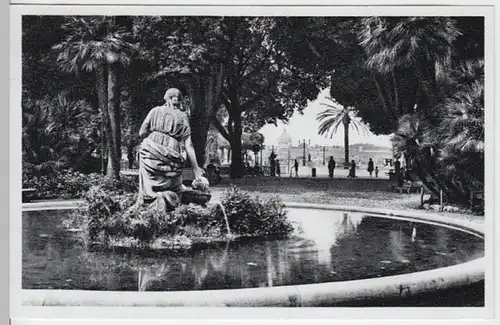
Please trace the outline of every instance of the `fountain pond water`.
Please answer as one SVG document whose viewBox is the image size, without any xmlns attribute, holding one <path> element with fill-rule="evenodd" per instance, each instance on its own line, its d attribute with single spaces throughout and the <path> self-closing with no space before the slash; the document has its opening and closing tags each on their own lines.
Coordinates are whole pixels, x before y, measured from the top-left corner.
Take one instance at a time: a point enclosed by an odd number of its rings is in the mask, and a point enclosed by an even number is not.
<svg viewBox="0 0 500 325">
<path fill-rule="evenodd" d="M 55 210 L 23 212 L 23 260 L 22 289 L 106 290 L 117 291 L 177 291 L 238 289 L 338 282 L 389 277 L 449 267 L 479 259 L 484 256 L 484 240 L 480 234 L 441 225 L 397 219 L 363 213 L 335 211 L 322 209 L 287 208 L 288 216 L 295 226 L 293 233 L 286 238 L 261 237 L 257 238 L 243 238 L 207 246 L 194 246 L 188 251 L 145 251 L 138 253 L 128 249 L 87 250 L 77 238 L 78 234 L 58 227 L 60 220 L 70 215 L 68 210 Z M 469 297 L 476 304 L 484 303 L 484 297 L 480 294 L 475 298 Z"/>
</svg>

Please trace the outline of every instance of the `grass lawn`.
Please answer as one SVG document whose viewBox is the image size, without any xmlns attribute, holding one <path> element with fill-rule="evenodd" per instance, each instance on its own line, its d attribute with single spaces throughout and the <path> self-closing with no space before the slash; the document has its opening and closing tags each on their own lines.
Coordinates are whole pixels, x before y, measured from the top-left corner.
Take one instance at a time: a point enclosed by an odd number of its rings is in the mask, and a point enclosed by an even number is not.
<svg viewBox="0 0 500 325">
<path fill-rule="evenodd" d="M 324 178 L 291 178 L 287 177 L 279 178 L 263 177 L 265 178 L 250 178 L 235 180 L 224 179 L 221 184 L 211 188 L 214 199 L 218 199 L 230 185 L 235 185 L 242 190 L 250 192 L 263 198 L 274 195 L 279 195 L 286 202 L 296 202 L 344 205 L 413 211 L 427 211 L 420 209 L 420 194 L 401 194 L 390 190 L 391 182 L 386 179 L 356 179 L 336 178 L 332 179 Z M 440 212 L 431 211 L 442 215 L 482 222 L 485 217 L 463 213 Z"/>
</svg>

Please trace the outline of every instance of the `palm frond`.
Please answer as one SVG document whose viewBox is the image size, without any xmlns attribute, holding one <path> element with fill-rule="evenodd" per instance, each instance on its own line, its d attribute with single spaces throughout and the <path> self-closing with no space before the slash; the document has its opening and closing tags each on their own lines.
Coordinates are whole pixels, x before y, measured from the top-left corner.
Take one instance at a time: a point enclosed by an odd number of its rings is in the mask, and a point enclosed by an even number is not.
<svg viewBox="0 0 500 325">
<path fill-rule="evenodd" d="M 460 34 L 453 20 L 447 17 L 407 17 L 401 18 L 397 17 L 371 17 L 362 19 L 361 28 L 358 34 L 359 43 L 364 49 L 367 55 L 366 66 L 370 69 L 386 74 L 399 67 L 404 68 L 427 63 L 440 63 L 436 71 L 438 77 L 442 67 L 450 63 L 453 42 Z"/>
<path fill-rule="evenodd" d="M 369 134 L 369 130 L 365 124 L 356 119 L 353 107 L 343 107 L 330 97 L 325 97 L 334 103 L 332 104 L 321 102 L 320 104 L 329 108 L 317 114 L 316 120 L 321 123 L 318 129 L 318 134 L 329 136 L 331 139 L 341 125 L 348 128 L 352 126 L 357 133 Z"/>
<path fill-rule="evenodd" d="M 82 71 L 94 71 L 99 62 L 116 63 L 126 66 L 130 64 L 132 56 L 138 48 L 137 44 L 133 42 L 131 34 L 120 28 L 116 28 L 110 22 L 109 17 L 83 17 L 75 19 L 69 17 L 63 27 L 67 34 L 66 39 L 59 44 L 53 46 L 53 50 L 58 53 L 57 61 L 63 71 L 75 73 Z"/>
</svg>

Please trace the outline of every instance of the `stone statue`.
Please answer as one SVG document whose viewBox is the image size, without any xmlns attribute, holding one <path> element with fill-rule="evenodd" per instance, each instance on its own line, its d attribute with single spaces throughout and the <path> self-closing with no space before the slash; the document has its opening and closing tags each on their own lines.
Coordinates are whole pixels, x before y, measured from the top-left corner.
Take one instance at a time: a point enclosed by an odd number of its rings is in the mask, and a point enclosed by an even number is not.
<svg viewBox="0 0 500 325">
<path fill-rule="evenodd" d="M 188 189 L 182 183 L 182 174 L 186 156 L 192 167 L 196 184 L 205 185 L 204 172 L 197 164 L 194 148 L 191 139 L 191 131 L 187 114 L 183 109 L 181 103 L 181 93 L 178 89 L 172 88 L 167 90 L 164 97 L 165 104 L 154 108 L 149 112 L 140 129 L 139 136 L 143 139 L 139 149 L 139 192 L 136 207 L 146 206 L 163 211 L 168 211 L 173 209 L 181 203 L 180 193 Z"/>
</svg>

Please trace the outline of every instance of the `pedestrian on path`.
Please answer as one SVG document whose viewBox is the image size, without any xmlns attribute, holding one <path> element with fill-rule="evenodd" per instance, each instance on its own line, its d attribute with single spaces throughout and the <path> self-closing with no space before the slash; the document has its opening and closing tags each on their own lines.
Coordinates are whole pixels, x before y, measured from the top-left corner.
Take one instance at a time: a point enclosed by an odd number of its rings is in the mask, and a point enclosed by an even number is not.
<svg viewBox="0 0 500 325">
<path fill-rule="evenodd" d="M 370 176 L 371 178 L 372 176 L 372 174 L 374 170 L 374 164 L 372 158 L 369 158 L 368 166 L 367 171 L 369 172 Z"/>
<path fill-rule="evenodd" d="M 329 177 L 332 178 L 333 178 L 334 174 L 334 170 L 336 166 L 336 163 L 334 159 L 333 160 L 333 156 L 331 156 L 329 161 L 328 163 Z"/>
<path fill-rule="evenodd" d="M 353 159 L 351 162 L 351 166 L 349 172 L 348 178 L 354 178 L 356 177 L 355 173 L 356 167 L 355 161 Z"/>
</svg>

